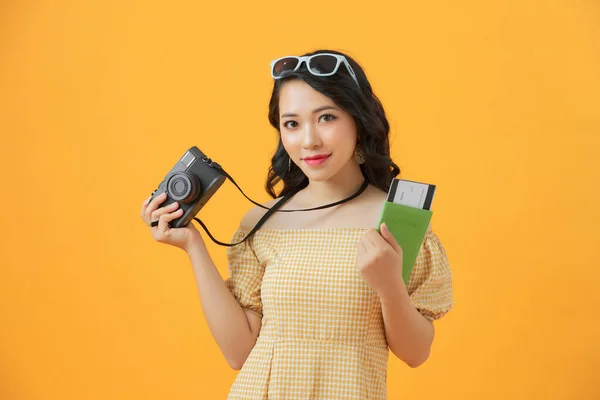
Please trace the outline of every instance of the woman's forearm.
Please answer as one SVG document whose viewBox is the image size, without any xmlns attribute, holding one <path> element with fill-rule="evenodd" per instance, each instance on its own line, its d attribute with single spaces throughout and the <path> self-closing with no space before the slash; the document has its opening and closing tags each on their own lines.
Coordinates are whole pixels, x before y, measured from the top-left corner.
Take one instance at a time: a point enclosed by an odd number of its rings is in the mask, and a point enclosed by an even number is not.
<svg viewBox="0 0 600 400">
<path fill-rule="evenodd" d="M 393 293 L 381 295 L 380 297 L 382 308 L 386 337 L 390 350 L 400 359 L 413 368 L 423 363 L 429 356 L 431 346 L 433 341 L 434 331 L 433 323 L 420 314 L 418 310 L 412 304 L 405 286 L 403 282 L 398 282 L 397 287 Z"/>
<path fill-rule="evenodd" d="M 240 369 L 256 342 L 256 336 L 251 329 L 245 312 L 228 289 L 223 279 L 219 273 L 203 242 L 198 241 L 191 246 L 187 252 L 192 264 L 202 307 L 208 326 L 220 349 L 230 366 L 235 369 Z"/>
</svg>

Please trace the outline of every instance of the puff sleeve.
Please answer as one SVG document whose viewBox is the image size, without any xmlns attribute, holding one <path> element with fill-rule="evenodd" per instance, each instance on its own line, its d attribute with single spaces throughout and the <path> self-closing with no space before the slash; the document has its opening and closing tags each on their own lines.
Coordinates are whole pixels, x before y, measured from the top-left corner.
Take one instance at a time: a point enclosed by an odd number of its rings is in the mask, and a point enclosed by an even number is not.
<svg viewBox="0 0 600 400">
<path fill-rule="evenodd" d="M 261 284 L 264 273 L 264 267 L 259 261 L 253 249 L 252 245 L 254 237 L 252 237 L 237 246 L 228 247 L 227 254 L 229 277 L 225 281 L 227 287 L 243 309 L 250 311 L 262 318 Z M 231 243 L 235 243 L 240 241 L 249 233 L 239 229 L 234 234 Z"/>
<path fill-rule="evenodd" d="M 444 247 L 435 233 L 431 232 L 426 234 L 420 249 L 407 285 L 407 290 L 413 304 L 424 317 L 431 321 L 439 319 L 449 312 L 453 306 L 452 275 L 449 262 Z"/>
</svg>

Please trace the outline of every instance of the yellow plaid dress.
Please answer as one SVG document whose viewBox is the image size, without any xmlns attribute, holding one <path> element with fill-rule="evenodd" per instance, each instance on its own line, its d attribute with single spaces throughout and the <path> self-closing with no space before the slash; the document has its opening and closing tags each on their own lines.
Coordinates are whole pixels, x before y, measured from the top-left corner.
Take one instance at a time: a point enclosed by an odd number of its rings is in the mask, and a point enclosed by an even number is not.
<svg viewBox="0 0 600 400">
<path fill-rule="evenodd" d="M 226 285 L 242 307 L 253 312 L 262 318 L 262 327 L 256 343 L 231 388 L 228 399 L 387 399 L 386 383 L 388 354 L 381 307 L 378 296 L 361 277 L 356 266 L 357 243 L 366 232 L 366 228 L 309 228 L 305 229 L 261 229 L 242 244 L 228 248 L 229 276 Z M 428 320 L 438 319 L 448 312 L 453 304 L 451 272 L 445 250 L 435 233 L 430 232 L 425 237 L 407 287 L 412 303 Z M 233 236 L 233 243 L 242 240 L 249 232 L 239 229 Z"/>
</svg>

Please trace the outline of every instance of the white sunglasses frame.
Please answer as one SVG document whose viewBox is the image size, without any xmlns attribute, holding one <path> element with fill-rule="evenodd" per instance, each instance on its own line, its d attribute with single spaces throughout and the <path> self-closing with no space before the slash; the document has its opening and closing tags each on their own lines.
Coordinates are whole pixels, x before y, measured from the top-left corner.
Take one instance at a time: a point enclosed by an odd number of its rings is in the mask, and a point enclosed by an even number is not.
<svg viewBox="0 0 600 400">
<path fill-rule="evenodd" d="M 275 64 L 281 60 L 288 58 L 296 59 L 299 61 L 295 68 L 288 73 L 292 73 L 298 70 L 301 66 L 303 62 L 305 63 L 308 71 L 312 74 L 316 76 L 323 76 L 321 77 L 331 76 L 337 73 L 339 66 L 343 63 L 349 73 L 356 83 L 359 88 L 360 88 L 357 78 L 352 68 L 347 60 L 345 56 L 331 53 L 320 53 L 309 56 L 286 56 L 278 58 L 270 62 L 271 71 L 271 75 L 273 79 L 281 79 L 286 76 L 281 76 L 277 77 L 274 73 L 274 68 Z M 331 56 L 335 57 L 337 61 L 336 65 L 331 73 L 318 73 L 313 71 L 310 67 L 310 60 L 313 58 L 320 56 Z"/>
</svg>

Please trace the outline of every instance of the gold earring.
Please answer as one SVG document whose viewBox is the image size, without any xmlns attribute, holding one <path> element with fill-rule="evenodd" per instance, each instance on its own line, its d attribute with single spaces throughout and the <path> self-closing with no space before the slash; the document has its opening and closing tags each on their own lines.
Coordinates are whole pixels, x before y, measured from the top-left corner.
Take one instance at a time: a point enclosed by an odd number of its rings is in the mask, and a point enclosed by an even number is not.
<svg viewBox="0 0 600 400">
<path fill-rule="evenodd" d="M 355 159 L 358 164 L 364 164 L 366 160 L 365 155 L 362 149 L 357 145 L 355 149 L 355 153 L 354 155 Z"/>
</svg>

